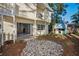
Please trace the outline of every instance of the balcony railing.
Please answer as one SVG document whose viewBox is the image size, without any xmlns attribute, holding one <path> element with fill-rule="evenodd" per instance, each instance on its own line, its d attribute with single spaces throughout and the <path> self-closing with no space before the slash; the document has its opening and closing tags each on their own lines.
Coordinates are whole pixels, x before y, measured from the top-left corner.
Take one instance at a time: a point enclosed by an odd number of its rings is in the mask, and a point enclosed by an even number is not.
<svg viewBox="0 0 79 59">
<path fill-rule="evenodd" d="M 37 12 L 36 15 L 37 18 L 43 19 L 43 15 L 42 14 Z"/>
<path fill-rule="evenodd" d="M 16 15 L 18 16 L 25 17 L 23 18 L 35 19 L 36 17 L 35 12 L 20 12 Z"/>
<path fill-rule="evenodd" d="M 51 20 L 51 16 L 48 14 L 38 13 L 37 12 L 36 17 L 43 21 L 50 22 Z"/>
<path fill-rule="evenodd" d="M 8 9 L 0 7 L 0 14 L 7 15 L 12 15 L 12 10 L 10 9 Z"/>
</svg>

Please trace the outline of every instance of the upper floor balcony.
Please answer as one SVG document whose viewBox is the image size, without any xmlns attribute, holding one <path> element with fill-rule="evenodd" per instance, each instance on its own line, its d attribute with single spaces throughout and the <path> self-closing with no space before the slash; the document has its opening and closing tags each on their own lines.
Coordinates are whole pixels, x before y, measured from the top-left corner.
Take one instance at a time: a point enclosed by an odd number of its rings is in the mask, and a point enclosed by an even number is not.
<svg viewBox="0 0 79 59">
<path fill-rule="evenodd" d="M 36 17 L 42 20 L 44 20 L 44 16 L 43 13 L 37 12 L 36 15 Z"/>
<path fill-rule="evenodd" d="M 36 5 L 34 4 L 28 3 L 30 4 L 26 3 L 18 3 L 17 6 L 19 7 L 16 14 L 17 16 L 22 17 L 29 19 L 35 20 L 36 18 Z"/>
<path fill-rule="evenodd" d="M 5 15 L 11 16 L 12 14 L 12 10 L 0 7 L 0 14 Z"/>
<path fill-rule="evenodd" d="M 38 12 L 36 14 L 37 20 L 48 22 L 51 22 L 51 16 L 48 12 L 47 14 L 43 12 L 42 13 Z"/>
<path fill-rule="evenodd" d="M 36 6 L 37 4 L 14 4 L 13 6 L 12 4 L 4 3 L 4 4 L 0 4 L 0 14 L 2 14 L 2 15 L 8 15 L 8 16 L 16 15 L 17 16 L 23 17 L 28 19 L 32 19 L 32 20 L 46 21 L 49 22 L 50 21 L 50 16 L 48 10 L 44 10 L 45 9 L 39 8 L 40 7 L 39 4 L 38 5 L 39 7 L 37 8 L 37 6 Z M 43 10 L 41 11 L 41 9 Z M 41 5 L 41 4 L 40 5 Z M 42 7 L 42 6 L 41 7 Z M 15 7 L 15 8 L 14 8 Z"/>
<path fill-rule="evenodd" d="M 42 13 L 37 13 L 36 11 L 34 12 L 20 12 L 16 15 L 20 17 L 21 17 L 32 20 L 36 20 L 41 21 L 50 22 L 51 20 L 51 16 L 47 15 L 45 15 Z"/>
<path fill-rule="evenodd" d="M 0 14 L 4 15 L 8 15 L 9 16 L 13 15 L 13 10 L 14 12 L 12 5 L 9 3 L 0 3 Z"/>
<path fill-rule="evenodd" d="M 51 9 L 48 5 L 49 4 L 45 4 L 42 3 L 38 4 L 37 5 L 37 11 L 36 15 L 38 19 L 39 20 L 49 22 L 51 22 L 51 14 L 52 10 Z"/>
<path fill-rule="evenodd" d="M 17 16 L 26 18 L 27 19 L 36 20 L 36 12 L 19 12 L 17 15 Z"/>
</svg>

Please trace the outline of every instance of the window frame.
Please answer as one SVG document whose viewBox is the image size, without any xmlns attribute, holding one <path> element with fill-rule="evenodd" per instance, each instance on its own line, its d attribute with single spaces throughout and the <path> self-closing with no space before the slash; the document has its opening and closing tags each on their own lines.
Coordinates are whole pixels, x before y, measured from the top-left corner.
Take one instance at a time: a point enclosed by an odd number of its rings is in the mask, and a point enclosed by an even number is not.
<svg viewBox="0 0 79 59">
<path fill-rule="evenodd" d="M 39 25 L 38 23 L 37 28 L 37 30 L 44 30 L 45 29 L 45 25 Z"/>
</svg>

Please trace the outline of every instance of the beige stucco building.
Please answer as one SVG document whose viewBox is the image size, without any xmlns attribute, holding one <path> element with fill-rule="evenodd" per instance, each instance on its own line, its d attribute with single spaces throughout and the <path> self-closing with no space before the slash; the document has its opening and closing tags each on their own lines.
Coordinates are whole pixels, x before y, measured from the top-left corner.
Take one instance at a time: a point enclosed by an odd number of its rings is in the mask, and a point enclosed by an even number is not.
<svg viewBox="0 0 79 59">
<path fill-rule="evenodd" d="M 21 35 L 29 35 L 36 36 L 41 35 L 48 34 L 48 25 L 50 24 L 51 20 L 51 16 L 52 10 L 49 6 L 48 4 L 38 3 L 40 4 L 26 3 L 18 3 L 14 4 L 10 3 L 3 3 L 5 4 L 0 4 L 0 41 L 2 45 L 4 41 L 8 40 L 12 40 L 13 38 L 13 40 L 18 39 L 16 38 L 20 36 L 21 38 Z"/>
</svg>

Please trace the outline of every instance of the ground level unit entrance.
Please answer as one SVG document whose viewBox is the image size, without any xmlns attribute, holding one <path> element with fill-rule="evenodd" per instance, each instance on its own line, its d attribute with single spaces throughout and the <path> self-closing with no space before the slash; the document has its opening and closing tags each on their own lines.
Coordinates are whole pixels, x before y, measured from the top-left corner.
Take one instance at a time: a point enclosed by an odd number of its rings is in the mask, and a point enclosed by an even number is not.
<svg viewBox="0 0 79 59">
<path fill-rule="evenodd" d="M 17 23 L 17 36 L 24 35 L 33 35 L 33 31 L 32 24 L 21 23 Z"/>
</svg>

